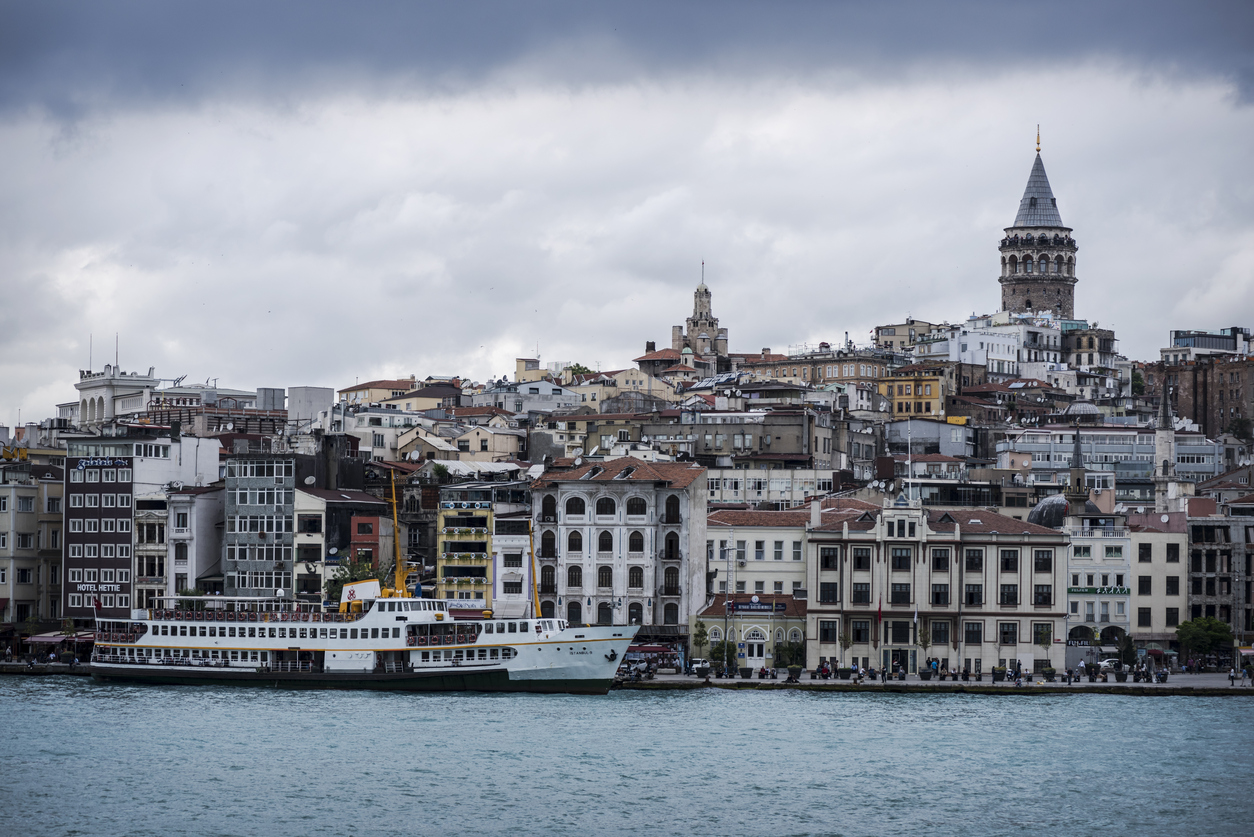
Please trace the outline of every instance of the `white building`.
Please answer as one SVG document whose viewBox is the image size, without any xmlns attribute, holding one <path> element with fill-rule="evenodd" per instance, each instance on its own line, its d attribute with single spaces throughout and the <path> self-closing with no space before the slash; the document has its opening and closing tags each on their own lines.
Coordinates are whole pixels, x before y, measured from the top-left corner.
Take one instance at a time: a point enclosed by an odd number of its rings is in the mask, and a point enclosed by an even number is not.
<svg viewBox="0 0 1254 837">
<path fill-rule="evenodd" d="M 538 479 L 533 489 L 535 524 L 539 545 L 541 612 L 543 616 L 564 615 L 571 623 L 642 624 L 637 640 L 685 643 L 692 614 L 700 610 L 706 595 L 706 506 L 703 496 L 705 468 L 694 464 L 648 463 L 631 457 L 580 465 L 568 471 L 550 471 Z"/>
</svg>

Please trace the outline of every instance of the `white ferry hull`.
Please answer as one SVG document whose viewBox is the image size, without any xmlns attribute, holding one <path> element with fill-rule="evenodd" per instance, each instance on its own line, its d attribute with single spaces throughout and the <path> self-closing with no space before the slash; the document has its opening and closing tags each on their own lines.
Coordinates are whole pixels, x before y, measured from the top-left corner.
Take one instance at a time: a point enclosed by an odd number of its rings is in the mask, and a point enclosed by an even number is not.
<svg viewBox="0 0 1254 837">
<path fill-rule="evenodd" d="M 349 644 L 299 643 L 302 651 L 316 654 L 320 662 L 298 665 L 300 670 L 282 670 L 282 666 L 243 664 L 225 659 L 213 660 L 198 656 L 164 656 L 168 646 L 180 642 L 173 639 L 155 645 L 141 641 L 105 646 L 107 652 L 94 655 L 90 670 L 95 680 L 176 685 L 245 685 L 290 689 L 360 689 L 410 691 L 457 691 L 607 694 L 620 662 L 638 628 L 634 626 L 567 626 L 564 630 L 533 635 L 480 636 L 472 643 L 422 648 L 407 646 L 358 650 Z M 486 661 L 459 658 L 476 656 L 486 648 L 509 648 L 513 657 Z M 401 659 L 385 666 L 375 663 L 386 656 Z M 126 652 L 154 652 L 155 656 L 126 656 Z M 268 649 L 276 657 L 292 647 Z M 430 660 L 438 654 L 449 658 L 439 663 Z"/>
</svg>

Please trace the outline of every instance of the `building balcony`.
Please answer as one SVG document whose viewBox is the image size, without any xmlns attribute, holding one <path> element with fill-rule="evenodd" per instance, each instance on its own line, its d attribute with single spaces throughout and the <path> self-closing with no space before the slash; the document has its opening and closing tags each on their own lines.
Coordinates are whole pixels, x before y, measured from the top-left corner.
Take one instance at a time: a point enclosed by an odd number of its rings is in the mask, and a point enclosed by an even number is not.
<svg viewBox="0 0 1254 837">
<path fill-rule="evenodd" d="M 1069 527 L 1064 527 L 1063 532 L 1073 538 L 1125 538 L 1129 537 L 1129 529 L 1121 527 L 1101 528 Z"/>
<path fill-rule="evenodd" d="M 682 595 L 680 587 L 662 587 L 660 595 L 665 596 L 678 596 Z"/>
<path fill-rule="evenodd" d="M 557 588 L 555 584 L 541 584 L 539 590 L 540 594 L 556 595 L 557 591 Z"/>
<path fill-rule="evenodd" d="M 474 565 L 487 563 L 491 556 L 486 553 L 446 553 L 441 553 L 441 560 L 445 563 L 467 564 Z"/>
<path fill-rule="evenodd" d="M 667 561 L 679 562 L 683 560 L 683 553 L 679 550 L 664 550 L 658 553 L 658 560 Z"/>
<path fill-rule="evenodd" d="M 473 536 L 482 537 L 489 535 L 489 529 L 485 527 L 446 527 L 440 529 L 440 534 L 449 537 L 469 537 Z"/>
<path fill-rule="evenodd" d="M 137 576 L 133 582 L 137 585 L 160 585 L 164 586 L 166 583 L 166 576 Z"/>
</svg>

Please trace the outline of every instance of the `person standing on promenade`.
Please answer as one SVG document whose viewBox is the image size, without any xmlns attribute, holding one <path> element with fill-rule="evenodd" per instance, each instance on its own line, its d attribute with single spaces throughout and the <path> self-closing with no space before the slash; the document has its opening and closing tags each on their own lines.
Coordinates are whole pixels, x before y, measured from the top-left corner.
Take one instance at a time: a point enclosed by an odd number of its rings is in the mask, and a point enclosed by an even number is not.
<svg viewBox="0 0 1254 837">
<path fill-rule="evenodd" d="M 1236 674 L 1234 668 L 1230 668 L 1229 676 L 1230 682 L 1230 687 L 1235 687 Z"/>
</svg>

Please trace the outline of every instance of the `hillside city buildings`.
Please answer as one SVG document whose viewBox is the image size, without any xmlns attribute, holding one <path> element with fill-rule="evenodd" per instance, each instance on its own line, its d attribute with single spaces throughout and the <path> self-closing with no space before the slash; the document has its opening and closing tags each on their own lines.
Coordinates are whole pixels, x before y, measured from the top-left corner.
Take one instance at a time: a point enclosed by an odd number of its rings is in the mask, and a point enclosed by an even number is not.
<svg viewBox="0 0 1254 837">
<path fill-rule="evenodd" d="M 735 351 L 703 276 L 690 314 L 664 344 L 643 333 L 643 354 L 610 370 L 518 357 L 513 378 L 475 382 L 451 369 L 326 387 L 235 389 L 106 366 L 80 371 L 73 395 L 46 421 L 0 431 L 0 637 L 8 642 L 67 624 L 89 632 L 95 613 L 118 620 L 191 591 L 317 602 L 348 572 L 389 573 L 399 557 L 414 592 L 451 601 L 456 619 L 538 616 L 641 626 L 638 641 L 698 654 L 712 642 L 733 642 L 743 666 L 773 666 L 783 655 L 813 665 L 888 665 L 914 671 L 926 660 L 979 673 L 1004 664 L 1038 670 L 1111 655 L 1130 639 L 1137 654 L 1163 664 L 1181 652 L 1175 629 L 1188 620 L 1209 616 L 1227 623 L 1243 647 L 1254 637 L 1254 490 L 1250 488 L 1254 366 L 1248 328 L 1181 324 L 1153 360 L 1124 358 L 1115 332 L 1085 317 L 1076 243 L 1038 152 L 1011 224 L 990 234 L 988 293 L 997 309 L 952 321 L 895 315 L 862 344 L 833 326 L 833 340 Z"/>
</svg>

